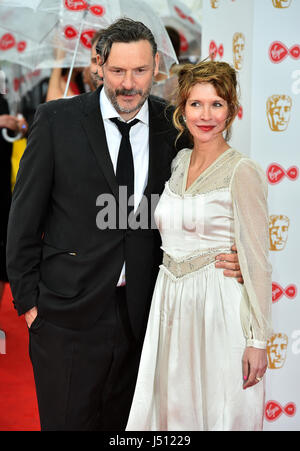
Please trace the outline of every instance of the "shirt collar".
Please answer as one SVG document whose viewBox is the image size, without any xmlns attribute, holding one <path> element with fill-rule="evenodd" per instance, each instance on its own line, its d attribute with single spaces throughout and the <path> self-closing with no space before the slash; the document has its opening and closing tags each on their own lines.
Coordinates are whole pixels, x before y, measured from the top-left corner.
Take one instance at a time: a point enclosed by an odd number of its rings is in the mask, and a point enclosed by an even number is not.
<svg viewBox="0 0 300 451">
<path fill-rule="evenodd" d="M 102 90 L 101 88 L 99 99 L 100 103 L 100 107 L 103 119 L 104 120 L 116 117 L 120 118 L 120 116 L 108 98 L 105 91 L 104 86 Z M 149 110 L 148 101 L 149 100 L 145 101 L 143 105 L 139 111 L 133 119 L 137 119 L 143 123 L 147 125 L 149 125 Z M 121 120 L 123 120 L 122 117 Z"/>
</svg>

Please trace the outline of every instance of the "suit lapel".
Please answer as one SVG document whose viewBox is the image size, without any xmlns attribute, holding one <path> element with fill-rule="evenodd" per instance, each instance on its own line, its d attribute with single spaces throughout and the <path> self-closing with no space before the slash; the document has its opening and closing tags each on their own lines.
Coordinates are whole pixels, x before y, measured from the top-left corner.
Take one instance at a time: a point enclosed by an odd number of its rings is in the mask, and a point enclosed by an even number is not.
<svg viewBox="0 0 300 451">
<path fill-rule="evenodd" d="M 108 148 L 103 121 L 100 109 L 99 97 L 101 88 L 98 88 L 96 91 L 86 96 L 80 96 L 81 105 L 83 110 L 82 123 L 87 135 L 92 150 L 95 156 L 99 168 L 106 179 L 117 201 L 119 197 L 119 190 Z M 168 130 L 166 128 L 166 120 L 164 117 L 163 107 L 158 108 L 153 101 L 149 97 L 149 162 L 148 181 L 145 189 L 144 194 L 149 200 L 151 195 L 155 190 L 155 185 L 164 175 L 162 170 L 168 163 L 169 156 L 164 144 Z M 173 124 L 170 123 L 170 129 Z"/>
<path fill-rule="evenodd" d="M 81 100 L 83 108 L 83 113 L 82 123 L 87 135 L 90 145 L 100 169 L 107 181 L 116 199 L 118 200 L 119 194 L 119 190 L 108 148 L 105 132 L 103 121 L 100 109 L 99 98 L 101 88 L 98 88 L 96 91 L 86 96 L 81 97 Z"/>
<path fill-rule="evenodd" d="M 144 192 L 144 195 L 148 197 L 155 191 L 155 185 L 163 176 L 163 169 L 168 163 L 168 158 L 169 156 L 164 142 L 166 138 L 166 120 L 163 116 L 164 112 L 158 111 L 154 103 L 153 103 L 149 97 L 149 167 L 148 182 Z"/>
</svg>

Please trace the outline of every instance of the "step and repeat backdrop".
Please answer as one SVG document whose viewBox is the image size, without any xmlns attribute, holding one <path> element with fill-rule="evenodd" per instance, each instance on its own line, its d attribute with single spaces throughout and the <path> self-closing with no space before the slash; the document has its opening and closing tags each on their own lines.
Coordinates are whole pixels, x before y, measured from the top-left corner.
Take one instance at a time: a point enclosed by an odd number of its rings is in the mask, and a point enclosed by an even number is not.
<svg viewBox="0 0 300 451">
<path fill-rule="evenodd" d="M 209 56 L 213 59 L 231 63 L 239 73 L 241 109 L 234 125 L 231 145 L 257 161 L 265 171 L 269 188 L 269 222 L 270 258 L 273 268 L 272 302 L 273 334 L 268 342 L 268 369 L 266 377 L 266 396 L 264 430 L 268 431 L 287 430 L 300 430 L 300 265 L 297 258 L 300 253 L 300 179 L 299 175 L 300 161 L 300 35 L 299 28 L 300 0 L 203 0 L 202 22 L 203 26 L 202 47 L 202 58 Z"/>
</svg>

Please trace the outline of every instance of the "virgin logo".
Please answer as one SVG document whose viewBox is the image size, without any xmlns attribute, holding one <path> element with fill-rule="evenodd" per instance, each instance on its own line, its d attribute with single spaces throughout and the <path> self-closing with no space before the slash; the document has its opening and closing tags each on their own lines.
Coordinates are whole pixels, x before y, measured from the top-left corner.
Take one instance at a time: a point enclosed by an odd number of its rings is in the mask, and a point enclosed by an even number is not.
<svg viewBox="0 0 300 451">
<path fill-rule="evenodd" d="M 7 33 L 3 35 L 0 40 L 0 49 L 4 51 L 6 51 L 12 48 L 17 44 L 13 35 L 9 33 Z"/>
<path fill-rule="evenodd" d="M 243 117 L 243 109 L 241 105 L 240 105 L 237 115 L 239 119 L 242 119 Z"/>
<path fill-rule="evenodd" d="M 22 76 L 19 78 L 15 78 L 13 81 L 13 86 L 15 91 L 17 92 L 20 88 L 21 84 L 35 77 L 36 77 L 40 76 L 41 72 L 41 70 L 36 70 L 32 72 L 26 74 L 26 76 Z"/>
<path fill-rule="evenodd" d="M 82 0 L 65 0 L 64 2 L 65 8 L 71 11 L 76 11 L 74 12 L 82 11 L 88 9 L 93 15 L 98 16 L 103 16 L 105 13 L 105 8 L 101 5 L 95 5 L 89 6 L 89 5 L 86 1 Z"/>
<path fill-rule="evenodd" d="M 276 421 L 283 413 L 290 417 L 294 416 L 296 412 L 296 405 L 292 402 L 288 403 L 285 407 L 282 407 L 278 402 L 271 400 L 272 401 L 268 401 L 265 407 L 265 418 L 270 422 Z"/>
<path fill-rule="evenodd" d="M 87 48 L 87 49 L 91 49 L 92 45 L 91 41 L 94 35 L 95 31 L 96 30 L 89 29 L 91 30 L 85 30 L 81 35 L 80 40 L 83 46 Z"/>
<path fill-rule="evenodd" d="M 67 9 L 73 11 L 79 11 L 84 10 L 88 8 L 88 4 L 83 0 L 65 0 L 64 4 Z"/>
<path fill-rule="evenodd" d="M 185 36 L 182 32 L 179 32 L 180 38 L 180 49 L 182 52 L 186 52 L 189 48 L 189 44 Z"/>
<path fill-rule="evenodd" d="M 224 49 L 223 44 L 220 44 L 218 48 L 217 44 L 215 43 L 216 42 L 212 40 L 209 45 L 209 54 L 211 58 L 211 59 L 215 59 L 219 53 L 219 56 L 222 58 L 224 54 Z"/>
<path fill-rule="evenodd" d="M 268 180 L 270 184 L 276 184 L 282 181 L 282 180 L 285 176 L 288 178 L 293 181 L 297 179 L 299 174 L 299 170 L 297 166 L 293 166 L 288 169 L 287 171 L 280 165 L 276 163 L 271 163 L 273 164 L 270 164 L 266 171 Z"/>
<path fill-rule="evenodd" d="M 275 41 L 270 45 L 269 52 L 269 56 L 272 62 L 274 63 L 278 63 L 282 62 L 289 54 L 293 59 L 299 59 L 300 57 L 300 45 L 298 44 L 297 44 L 293 46 L 289 49 L 283 43 L 279 41 Z"/>
<path fill-rule="evenodd" d="M 17 44 L 17 48 L 18 52 L 22 52 L 26 49 L 26 45 L 27 45 L 25 41 L 21 41 Z"/>
<path fill-rule="evenodd" d="M 91 41 L 94 35 L 95 31 L 96 30 L 91 29 L 83 31 L 80 37 L 80 41 L 83 46 L 88 49 L 91 49 L 92 45 Z M 78 30 L 74 27 L 71 25 L 67 25 L 64 30 L 64 34 L 66 39 L 71 40 L 77 37 L 78 35 Z"/>
<path fill-rule="evenodd" d="M 297 292 L 297 287 L 293 284 L 288 285 L 284 290 L 278 283 L 274 282 L 272 284 L 272 302 L 275 303 L 279 301 L 282 297 L 284 294 L 287 298 L 292 299 L 296 298 Z"/>
<path fill-rule="evenodd" d="M 187 16 L 179 7 L 175 6 L 174 7 L 174 8 L 179 17 L 184 20 L 189 20 L 194 26 L 195 22 L 194 20 L 191 16 Z"/>
<path fill-rule="evenodd" d="M 103 16 L 105 12 L 105 11 L 104 7 L 100 5 L 94 5 L 90 7 L 90 12 L 96 16 Z"/>
<path fill-rule="evenodd" d="M 78 35 L 78 31 L 71 25 L 69 25 L 64 28 L 64 34 L 67 39 L 73 39 Z"/>
<path fill-rule="evenodd" d="M 5 51 L 7 51 L 15 47 L 16 47 L 17 51 L 21 53 L 25 50 L 27 45 L 26 41 L 21 41 L 17 43 L 14 37 L 11 33 L 5 33 L 0 39 L 0 50 Z"/>
</svg>

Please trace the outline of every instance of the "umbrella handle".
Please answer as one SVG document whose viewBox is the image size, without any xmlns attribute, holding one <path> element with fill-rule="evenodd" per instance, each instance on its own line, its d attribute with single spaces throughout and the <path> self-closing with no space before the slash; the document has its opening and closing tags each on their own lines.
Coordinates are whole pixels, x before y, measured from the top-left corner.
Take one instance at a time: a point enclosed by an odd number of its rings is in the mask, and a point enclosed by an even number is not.
<svg viewBox="0 0 300 451">
<path fill-rule="evenodd" d="M 19 132 L 16 136 L 12 137 L 9 136 L 7 132 L 7 130 L 8 129 L 4 128 L 2 130 L 2 135 L 4 139 L 8 142 L 12 143 L 16 141 L 17 140 L 18 140 L 23 136 L 22 133 Z"/>
<path fill-rule="evenodd" d="M 84 22 L 85 17 L 87 13 L 87 9 L 86 11 L 84 11 L 83 17 L 81 23 L 77 41 L 73 56 L 71 65 L 69 71 L 67 82 L 63 98 L 66 98 L 72 74 L 72 73 L 74 66 L 80 40 Z"/>
</svg>

